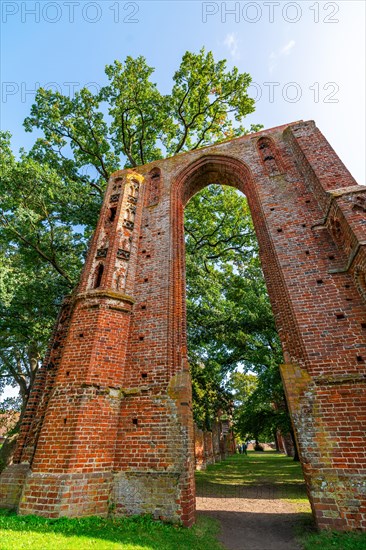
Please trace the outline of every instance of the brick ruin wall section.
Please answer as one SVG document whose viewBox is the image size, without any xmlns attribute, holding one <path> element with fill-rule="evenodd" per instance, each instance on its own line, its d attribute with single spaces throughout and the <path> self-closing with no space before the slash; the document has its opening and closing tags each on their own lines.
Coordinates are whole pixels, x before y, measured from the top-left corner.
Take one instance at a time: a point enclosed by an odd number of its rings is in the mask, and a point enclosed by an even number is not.
<svg viewBox="0 0 366 550">
<path fill-rule="evenodd" d="M 21 513 L 37 513 L 52 517 L 70 515 L 151 513 L 156 517 L 191 525 L 194 520 L 194 433 L 186 336 L 183 213 L 187 200 L 209 183 L 231 184 L 247 196 L 260 248 L 261 261 L 286 361 L 281 370 L 313 512 L 319 528 L 366 529 L 365 479 L 366 363 L 366 187 L 358 186 L 313 122 L 298 122 L 129 170 L 120 171 L 112 175 L 78 289 L 65 305 L 66 316 L 56 330 L 50 354 L 38 377 L 26 414 L 14 463 L 3 473 L 0 494 L 3 506 L 18 506 Z M 220 441 L 219 430 L 213 427 L 210 455 L 217 457 L 231 448 L 232 441 Z"/>
</svg>

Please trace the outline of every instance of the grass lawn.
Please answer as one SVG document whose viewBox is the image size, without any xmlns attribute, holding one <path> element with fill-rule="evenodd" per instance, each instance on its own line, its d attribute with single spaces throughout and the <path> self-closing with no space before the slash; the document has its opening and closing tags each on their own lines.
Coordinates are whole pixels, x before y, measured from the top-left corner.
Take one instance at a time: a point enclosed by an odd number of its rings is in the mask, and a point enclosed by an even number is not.
<svg viewBox="0 0 366 550">
<path fill-rule="evenodd" d="M 19 550 L 23 549 L 36 550 L 87 550 L 91 549 L 102 550 L 222 550 L 222 546 L 217 542 L 216 535 L 219 529 L 218 523 L 208 518 L 200 518 L 192 530 L 152 521 L 149 517 L 108 519 L 96 518 L 68 519 L 64 518 L 53 520 L 32 516 L 17 516 L 13 513 L 0 510 L 0 550 Z"/>
<path fill-rule="evenodd" d="M 233 487 L 259 487 L 272 489 L 273 498 L 280 498 L 293 503 L 299 512 L 307 513 L 310 519 L 311 511 L 300 464 L 291 458 L 272 451 L 260 452 L 249 451 L 247 456 L 237 454 L 232 456 L 220 463 L 210 466 L 205 470 L 196 473 L 197 489 L 212 484 L 216 486 L 220 485 L 223 492 L 227 491 L 229 495 Z"/>
<path fill-rule="evenodd" d="M 316 533 L 300 536 L 299 540 L 302 544 L 305 550 L 366 550 L 366 537 L 365 533 L 346 533 L 324 532 L 320 534 Z"/>
</svg>

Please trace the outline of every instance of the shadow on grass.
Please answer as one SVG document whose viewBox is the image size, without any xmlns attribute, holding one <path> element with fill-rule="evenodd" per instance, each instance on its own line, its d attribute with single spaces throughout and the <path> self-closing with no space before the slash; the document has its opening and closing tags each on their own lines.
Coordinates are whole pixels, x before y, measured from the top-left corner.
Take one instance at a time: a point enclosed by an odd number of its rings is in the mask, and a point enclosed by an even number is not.
<svg viewBox="0 0 366 550">
<path fill-rule="evenodd" d="M 196 488 L 196 496 L 202 498 L 206 497 L 224 499 L 228 498 L 233 499 L 272 500 L 276 499 L 297 500 L 302 499 L 307 500 L 305 484 L 288 483 L 284 482 L 277 485 L 262 483 L 258 483 L 250 485 L 230 484 L 224 485 L 217 483 L 207 481 L 202 483 L 197 483 Z"/>
<path fill-rule="evenodd" d="M 208 518 L 201 518 L 191 530 L 185 528 L 152 520 L 149 516 L 107 519 L 98 517 L 49 519 L 36 516 L 19 516 L 12 512 L 0 510 L 0 550 L 17 550 L 21 548 L 44 549 L 53 549 L 57 548 L 70 549 L 98 548 L 98 550 L 110 549 L 147 550 L 202 550 L 209 547 L 213 550 L 222 550 L 221 546 L 217 541 L 216 536 L 219 530 L 219 525 L 215 520 Z"/>
<path fill-rule="evenodd" d="M 197 472 L 197 479 L 210 478 L 220 480 L 223 484 L 231 479 L 240 479 L 244 483 L 252 483 L 265 480 L 272 482 L 280 480 L 289 480 L 303 483 L 304 481 L 300 465 L 296 463 L 289 462 L 289 457 L 282 456 L 274 462 L 265 459 L 264 457 L 260 460 L 250 455 L 244 458 L 234 455 L 217 464 L 207 466 L 207 469 Z"/>
</svg>

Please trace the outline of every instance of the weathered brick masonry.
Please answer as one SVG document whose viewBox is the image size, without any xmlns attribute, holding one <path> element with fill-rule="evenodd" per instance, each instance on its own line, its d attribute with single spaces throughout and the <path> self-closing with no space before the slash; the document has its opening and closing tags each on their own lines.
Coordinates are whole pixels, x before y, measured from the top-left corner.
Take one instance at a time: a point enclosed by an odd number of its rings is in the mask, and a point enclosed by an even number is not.
<svg viewBox="0 0 366 550">
<path fill-rule="evenodd" d="M 67 515 L 151 513 L 155 516 L 192 525 L 195 505 L 193 431 L 189 369 L 187 363 L 183 215 L 185 204 L 196 192 L 212 182 L 238 187 L 247 196 L 260 246 L 261 260 L 285 356 L 282 373 L 312 507 L 319 528 L 366 529 L 366 446 L 365 435 L 366 407 L 366 187 L 358 186 L 313 122 L 297 122 L 130 170 L 120 171 L 112 175 L 78 290 L 63 305 L 46 362 L 40 370 L 24 419 L 14 463 L 1 475 L 1 505 L 18 508 L 20 513 L 34 513 L 51 517 Z M 216 439 L 213 435 L 213 453 L 218 454 Z"/>
<path fill-rule="evenodd" d="M 213 422 L 212 430 L 208 431 L 201 430 L 194 424 L 194 441 L 195 469 L 200 470 L 205 469 L 210 464 L 221 461 L 231 454 L 235 454 L 236 450 L 235 440 L 232 428 L 228 422 L 226 431 L 225 427 L 226 421 L 217 420 Z"/>
</svg>

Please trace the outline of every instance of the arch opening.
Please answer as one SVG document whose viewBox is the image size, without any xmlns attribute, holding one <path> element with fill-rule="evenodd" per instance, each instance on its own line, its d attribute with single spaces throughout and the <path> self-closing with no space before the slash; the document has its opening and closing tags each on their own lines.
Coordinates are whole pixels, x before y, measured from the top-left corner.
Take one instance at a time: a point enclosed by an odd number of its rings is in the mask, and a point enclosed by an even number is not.
<svg viewBox="0 0 366 550">
<path fill-rule="evenodd" d="M 258 254 L 258 245 L 246 198 L 240 192 L 225 186 L 211 184 L 192 197 L 185 208 L 186 282 L 187 308 L 187 338 L 188 360 L 193 380 L 193 407 L 195 424 L 198 429 L 210 432 L 214 424 L 219 422 L 219 417 L 226 420 L 230 417 L 241 428 L 236 430 L 237 442 L 243 443 L 248 438 L 272 443 L 277 450 L 285 448 L 293 456 L 295 448 L 289 418 L 286 444 L 279 430 L 281 418 L 283 428 L 287 410 L 278 365 L 284 362 Z M 267 417 L 265 425 L 259 426 L 259 397 L 261 409 L 266 411 Z M 245 407 L 248 413 L 253 406 L 253 411 L 247 421 L 239 412 Z M 257 427 L 248 425 L 254 421 L 257 410 Z M 248 394 L 244 396 L 242 389 L 249 384 Z M 266 396 L 264 386 L 269 388 Z M 267 382 L 271 378 L 272 388 Z"/>
<path fill-rule="evenodd" d="M 258 254 L 258 242 L 256 238 L 246 197 L 232 187 L 223 186 L 218 183 L 206 186 L 188 200 L 185 211 L 186 282 L 187 304 L 187 339 L 188 359 L 193 380 L 193 405 L 196 433 L 217 431 L 220 425 L 221 444 L 228 449 L 218 449 L 215 443 L 216 454 L 234 453 L 233 437 L 230 445 L 227 433 L 223 434 L 229 428 L 228 419 L 232 418 L 229 431 L 232 437 L 232 423 L 240 425 L 235 434 L 237 443 L 242 443 L 249 438 L 258 445 L 259 439 L 292 456 L 296 448 L 289 418 L 287 433 L 281 434 L 279 427 L 279 417 L 282 421 L 287 409 L 277 364 L 284 362 Z M 245 422 L 244 418 L 239 419 L 239 412 L 243 407 L 256 406 L 261 389 L 270 376 L 274 387 L 268 387 L 268 399 L 263 400 L 261 406 L 268 414 L 266 425 L 261 427 L 249 426 L 249 422 L 255 421 L 255 413 Z M 196 443 L 196 462 L 200 468 L 203 462 L 214 460 L 212 444 L 208 453 L 211 457 L 202 455 L 202 447 Z M 245 396 L 239 392 L 242 384 L 251 384 L 251 393 Z"/>
<path fill-rule="evenodd" d="M 185 235 L 183 225 L 184 209 L 196 195 L 214 184 L 220 188 L 227 186 L 235 189 L 245 195 L 249 207 L 248 214 L 253 220 L 252 230 L 254 235 L 255 242 L 259 244 L 258 263 L 261 250 L 265 249 L 265 259 L 271 258 L 272 264 L 267 266 L 266 284 L 262 278 L 264 287 L 270 286 L 271 282 L 276 276 L 276 267 L 273 263 L 274 255 L 270 253 L 271 244 L 267 230 L 263 211 L 256 187 L 253 183 L 253 179 L 249 168 L 242 162 L 232 157 L 221 155 L 212 155 L 201 158 L 186 168 L 181 174 L 173 188 L 172 212 L 173 226 L 173 233 L 176 251 L 173 273 L 174 281 L 180 280 L 181 284 L 177 286 L 180 297 L 176 294 L 175 298 L 181 302 L 181 314 L 180 321 L 176 320 L 173 335 L 175 342 L 173 349 L 181 349 L 181 357 L 178 351 L 172 360 L 177 364 L 181 361 L 189 368 L 189 351 L 190 347 L 187 343 L 187 331 L 186 320 L 187 316 L 186 301 L 186 259 L 184 255 Z"/>
</svg>

